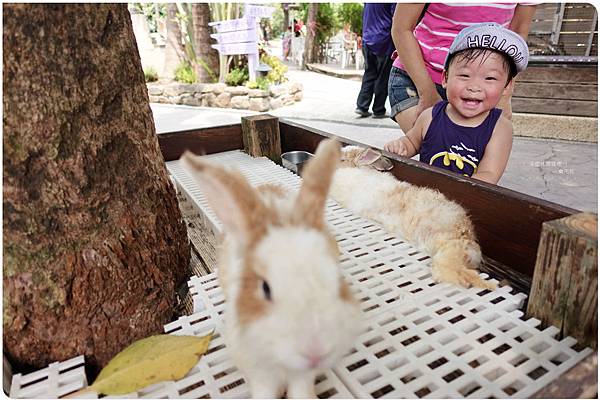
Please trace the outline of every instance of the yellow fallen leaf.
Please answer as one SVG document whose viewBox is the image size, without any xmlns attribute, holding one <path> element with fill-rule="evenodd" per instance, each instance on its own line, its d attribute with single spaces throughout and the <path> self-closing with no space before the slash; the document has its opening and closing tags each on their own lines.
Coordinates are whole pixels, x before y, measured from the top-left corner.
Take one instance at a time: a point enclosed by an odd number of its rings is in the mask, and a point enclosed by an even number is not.
<svg viewBox="0 0 600 401">
<path fill-rule="evenodd" d="M 181 379 L 196 365 L 200 357 L 207 351 L 213 332 L 203 337 L 168 335 L 157 335 L 136 341 L 115 356 L 102 370 L 92 385 L 83 390 L 92 390 L 99 394 L 112 395 L 126 394 L 143 388 L 147 386 L 161 381 Z"/>
</svg>

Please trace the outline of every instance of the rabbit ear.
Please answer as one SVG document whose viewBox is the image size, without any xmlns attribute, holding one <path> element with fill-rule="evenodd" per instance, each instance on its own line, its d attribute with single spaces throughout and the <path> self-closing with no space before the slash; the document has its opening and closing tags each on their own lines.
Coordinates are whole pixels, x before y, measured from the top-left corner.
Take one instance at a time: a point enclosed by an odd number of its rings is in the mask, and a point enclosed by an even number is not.
<svg viewBox="0 0 600 401">
<path fill-rule="evenodd" d="M 199 185 L 207 199 L 210 206 L 222 223 L 225 231 L 232 234 L 237 240 L 246 245 L 253 239 L 264 226 L 265 207 L 256 191 L 238 171 L 229 171 L 204 160 L 186 150 L 180 159 L 183 165 L 192 175 Z"/>
<path fill-rule="evenodd" d="M 295 203 L 293 221 L 297 223 L 303 223 L 321 230 L 325 228 L 324 221 L 324 208 L 332 178 L 341 157 L 340 146 L 339 142 L 332 139 L 321 141 L 318 147 L 315 156 L 307 165 L 303 170 L 302 178 L 303 182 L 297 199 Z"/>
</svg>

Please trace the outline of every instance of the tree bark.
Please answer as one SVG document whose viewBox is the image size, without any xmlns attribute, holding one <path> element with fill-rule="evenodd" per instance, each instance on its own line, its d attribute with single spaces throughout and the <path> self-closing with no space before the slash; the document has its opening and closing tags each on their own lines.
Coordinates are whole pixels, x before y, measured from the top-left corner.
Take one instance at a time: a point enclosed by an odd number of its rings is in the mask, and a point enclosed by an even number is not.
<svg viewBox="0 0 600 401">
<path fill-rule="evenodd" d="M 315 44 L 316 30 L 317 16 L 319 7 L 319 3 L 310 3 L 308 7 L 307 30 L 304 53 L 301 69 L 305 71 L 307 63 L 312 63 L 315 61 L 314 42 Z"/>
<path fill-rule="evenodd" d="M 176 16 L 178 11 L 176 3 L 167 3 L 167 12 L 166 23 L 167 37 L 165 49 L 165 63 L 162 76 L 171 78 L 174 76 L 174 72 L 180 63 L 186 59 L 184 48 L 182 42 L 182 35 L 180 26 Z"/>
<path fill-rule="evenodd" d="M 118 352 L 133 341 L 163 331 L 163 325 L 172 319 L 177 289 L 188 277 L 189 246 L 174 190 L 169 180 L 157 141 L 141 64 L 126 4 L 4 4 L 3 147 L 3 233 L 4 237 L 3 308 L 4 350 L 17 366 L 40 367 L 84 353 L 90 371 L 96 371 Z"/>
<path fill-rule="evenodd" d="M 282 32 L 287 32 L 288 28 L 289 24 L 290 26 L 289 17 L 289 4 L 291 3 L 283 3 L 281 4 L 283 11 L 283 23 Z"/>
<path fill-rule="evenodd" d="M 208 24 L 210 21 L 210 9 L 208 3 L 192 3 L 192 10 L 194 34 L 194 46 L 196 54 L 196 59 L 195 68 L 196 76 L 199 82 L 213 82 L 218 78 L 219 64 L 218 52 L 211 47 L 211 36 L 210 38 L 211 29 Z"/>
</svg>

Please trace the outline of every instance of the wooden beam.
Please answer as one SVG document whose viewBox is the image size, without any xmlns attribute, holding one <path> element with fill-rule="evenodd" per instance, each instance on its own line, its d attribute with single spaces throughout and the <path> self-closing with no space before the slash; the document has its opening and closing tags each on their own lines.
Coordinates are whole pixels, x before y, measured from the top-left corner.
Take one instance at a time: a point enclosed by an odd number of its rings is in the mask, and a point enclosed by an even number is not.
<svg viewBox="0 0 600 401">
<path fill-rule="evenodd" d="M 581 84 L 589 84 L 597 86 L 598 80 L 598 72 L 597 65 L 581 67 L 565 66 L 561 65 L 550 67 L 537 67 L 533 66 L 528 68 L 523 72 L 518 74 L 516 78 L 516 86 L 523 82 L 552 83 L 563 83 L 569 85 L 574 83 Z"/>
<path fill-rule="evenodd" d="M 177 160 L 186 149 L 196 154 L 210 154 L 238 149 L 242 149 L 243 145 L 242 140 L 242 133 L 240 124 L 230 125 L 173 132 L 158 134 L 159 145 L 165 161 Z"/>
<path fill-rule="evenodd" d="M 279 121 L 276 117 L 266 114 L 252 116 L 242 117 L 241 122 L 244 150 L 250 155 L 256 157 L 265 156 L 277 163 L 281 165 L 281 143 L 279 125 Z"/>
<path fill-rule="evenodd" d="M 593 17 L 590 31 L 586 48 L 585 56 L 590 56 L 594 36 L 596 28 L 597 20 L 598 15 L 596 10 L 595 7 L 593 13 Z"/>
<path fill-rule="evenodd" d="M 569 83 L 571 84 L 562 83 L 532 82 L 520 82 L 514 86 L 513 98 L 531 98 L 544 99 L 549 103 L 558 100 L 569 100 L 592 101 L 597 102 L 598 98 L 598 86 L 596 85 Z"/>
<path fill-rule="evenodd" d="M 548 99 L 513 97 L 511 103 L 513 112 L 520 113 L 527 113 L 574 116 L 585 117 L 598 117 L 598 105 L 597 101 L 576 100 Z"/>
<path fill-rule="evenodd" d="M 550 325 L 560 328 L 562 337 L 571 336 L 577 339 L 580 344 L 597 349 L 597 276 L 598 272 L 597 231 L 597 214 L 581 213 L 560 219 L 544 223 L 541 236 L 527 311 L 527 316 L 539 319 L 545 327 Z"/>
<path fill-rule="evenodd" d="M 561 31 L 563 18 L 565 10 L 565 3 L 557 4 L 557 8 L 555 16 L 554 21 L 553 31 L 551 35 L 551 44 L 556 46 L 559 42 L 560 33 Z"/>
<path fill-rule="evenodd" d="M 533 274 L 538 246 L 543 222 L 564 217 L 578 212 L 577 210 L 494 185 L 455 174 L 414 160 L 391 154 L 385 153 L 394 165 L 392 173 L 396 178 L 413 184 L 437 189 L 450 199 L 464 207 L 471 217 L 484 255 L 531 278 Z M 334 135 L 287 120 L 281 119 L 280 124 L 283 151 L 302 150 L 313 153 L 321 140 Z M 342 138 L 343 143 L 367 147 L 367 145 Z"/>
</svg>

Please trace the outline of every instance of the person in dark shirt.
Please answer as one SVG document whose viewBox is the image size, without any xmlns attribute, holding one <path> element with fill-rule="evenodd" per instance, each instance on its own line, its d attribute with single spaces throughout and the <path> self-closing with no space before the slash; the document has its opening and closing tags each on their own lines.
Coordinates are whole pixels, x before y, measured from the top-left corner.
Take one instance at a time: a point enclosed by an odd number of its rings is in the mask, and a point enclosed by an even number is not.
<svg viewBox="0 0 600 401">
<path fill-rule="evenodd" d="M 374 118 L 382 118 L 386 117 L 385 103 L 388 92 L 388 80 L 392 64 L 391 55 L 394 50 L 394 46 L 391 35 L 392 21 L 396 3 L 365 3 L 363 13 L 363 24 L 362 47 L 365 71 L 362 80 L 361 88 L 357 99 L 355 112 L 362 117 L 370 116 L 369 108 L 373 100 L 372 110 Z"/>
</svg>

